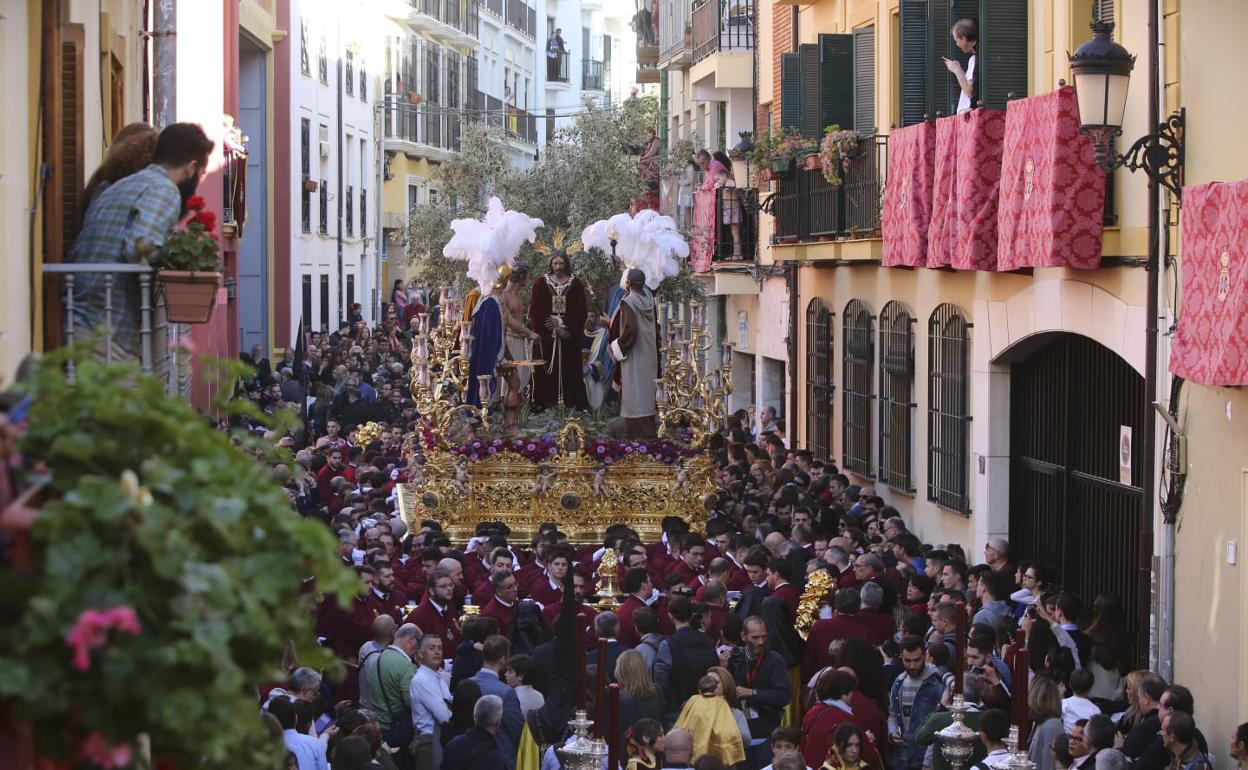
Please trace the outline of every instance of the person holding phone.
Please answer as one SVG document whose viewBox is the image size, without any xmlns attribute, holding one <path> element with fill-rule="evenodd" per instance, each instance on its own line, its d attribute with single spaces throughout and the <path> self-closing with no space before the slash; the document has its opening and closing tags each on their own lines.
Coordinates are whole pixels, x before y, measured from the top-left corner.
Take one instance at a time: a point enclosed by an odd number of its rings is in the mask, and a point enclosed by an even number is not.
<svg viewBox="0 0 1248 770">
<path fill-rule="evenodd" d="M 953 26 L 951 32 L 954 42 L 958 49 L 969 56 L 965 71 L 958 60 L 942 57 L 946 67 L 956 78 L 960 91 L 957 107 L 958 115 L 976 107 L 980 99 L 980 86 L 981 74 L 978 70 L 977 46 L 978 42 L 978 25 L 974 19 L 964 18 L 958 20 Z"/>
</svg>

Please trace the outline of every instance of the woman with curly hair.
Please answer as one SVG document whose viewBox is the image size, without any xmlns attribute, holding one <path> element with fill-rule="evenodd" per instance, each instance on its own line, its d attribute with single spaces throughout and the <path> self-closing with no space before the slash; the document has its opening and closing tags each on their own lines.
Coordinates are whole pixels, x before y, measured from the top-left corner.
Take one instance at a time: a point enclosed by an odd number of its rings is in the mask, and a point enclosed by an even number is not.
<svg viewBox="0 0 1248 770">
<path fill-rule="evenodd" d="M 821 766 L 819 770 L 861 770 L 866 766 L 862 759 L 862 750 L 865 738 L 861 729 L 854 723 L 846 722 L 839 725 L 832 734 L 832 745 L 828 752 L 826 759 Z"/>
<path fill-rule="evenodd" d="M 626 770 L 656 770 L 660 765 L 659 755 L 662 754 L 664 733 L 661 723 L 654 719 L 644 718 L 637 721 L 625 734 L 626 758 Z"/>
<path fill-rule="evenodd" d="M 151 163 L 159 133 L 154 126 L 140 121 L 125 125 L 114 137 L 107 154 L 86 185 L 82 194 L 80 214 L 84 215 L 95 197 L 110 185 L 147 167 Z"/>
</svg>

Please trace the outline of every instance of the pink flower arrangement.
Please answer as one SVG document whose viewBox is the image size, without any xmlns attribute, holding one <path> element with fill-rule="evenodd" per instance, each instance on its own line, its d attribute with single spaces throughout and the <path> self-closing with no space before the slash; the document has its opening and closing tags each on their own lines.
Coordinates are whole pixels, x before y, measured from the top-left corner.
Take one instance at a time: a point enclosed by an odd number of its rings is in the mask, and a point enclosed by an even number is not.
<svg viewBox="0 0 1248 770">
<path fill-rule="evenodd" d="M 108 632 L 112 630 L 137 635 L 141 632 L 141 625 L 135 610 L 128 606 L 118 606 L 103 610 L 89 609 L 83 611 L 65 638 L 66 643 L 74 649 L 73 666 L 80 671 L 87 671 L 91 667 L 90 651 L 104 645 L 108 638 Z"/>
<path fill-rule="evenodd" d="M 98 732 L 93 732 L 88 735 L 79 748 L 80 757 L 101 768 L 125 768 L 131 766 L 133 758 L 130 746 L 124 743 L 118 744 L 110 744 L 107 738 Z"/>
</svg>

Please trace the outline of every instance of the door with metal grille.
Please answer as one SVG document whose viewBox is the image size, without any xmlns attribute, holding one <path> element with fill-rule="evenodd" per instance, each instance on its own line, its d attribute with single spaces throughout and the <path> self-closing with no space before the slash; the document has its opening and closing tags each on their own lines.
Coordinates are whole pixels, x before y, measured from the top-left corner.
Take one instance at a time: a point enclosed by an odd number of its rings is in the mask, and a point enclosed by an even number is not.
<svg viewBox="0 0 1248 770">
<path fill-rule="evenodd" d="M 1083 336 L 1053 333 L 1025 359 L 1011 365 L 1011 413 L 1010 540 L 1014 557 L 1040 561 L 1052 566 L 1061 586 L 1079 595 L 1088 607 L 1098 594 L 1110 594 L 1121 599 L 1135 644 L 1146 644 L 1147 599 L 1140 587 L 1142 512 L 1142 423 L 1145 413 L 1143 378 L 1114 352 Z"/>
</svg>

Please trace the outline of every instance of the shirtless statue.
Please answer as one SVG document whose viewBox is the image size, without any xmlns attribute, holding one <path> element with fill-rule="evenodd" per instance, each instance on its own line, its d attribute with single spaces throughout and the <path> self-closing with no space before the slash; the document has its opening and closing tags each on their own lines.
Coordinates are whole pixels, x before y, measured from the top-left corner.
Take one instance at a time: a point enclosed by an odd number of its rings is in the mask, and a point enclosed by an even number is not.
<svg viewBox="0 0 1248 770">
<path fill-rule="evenodd" d="M 528 276 L 528 266 L 519 263 L 513 270 L 502 293 L 502 302 L 504 314 L 506 348 L 507 358 L 516 361 L 526 361 L 532 359 L 532 342 L 540 338 L 536 332 L 530 330 L 525 321 L 528 302 L 521 295 Z M 517 398 L 527 390 L 532 374 L 532 368 L 528 366 L 515 367 L 516 377 L 506 379 L 503 391 L 506 396 L 511 390 L 513 380 L 518 379 Z"/>
</svg>

